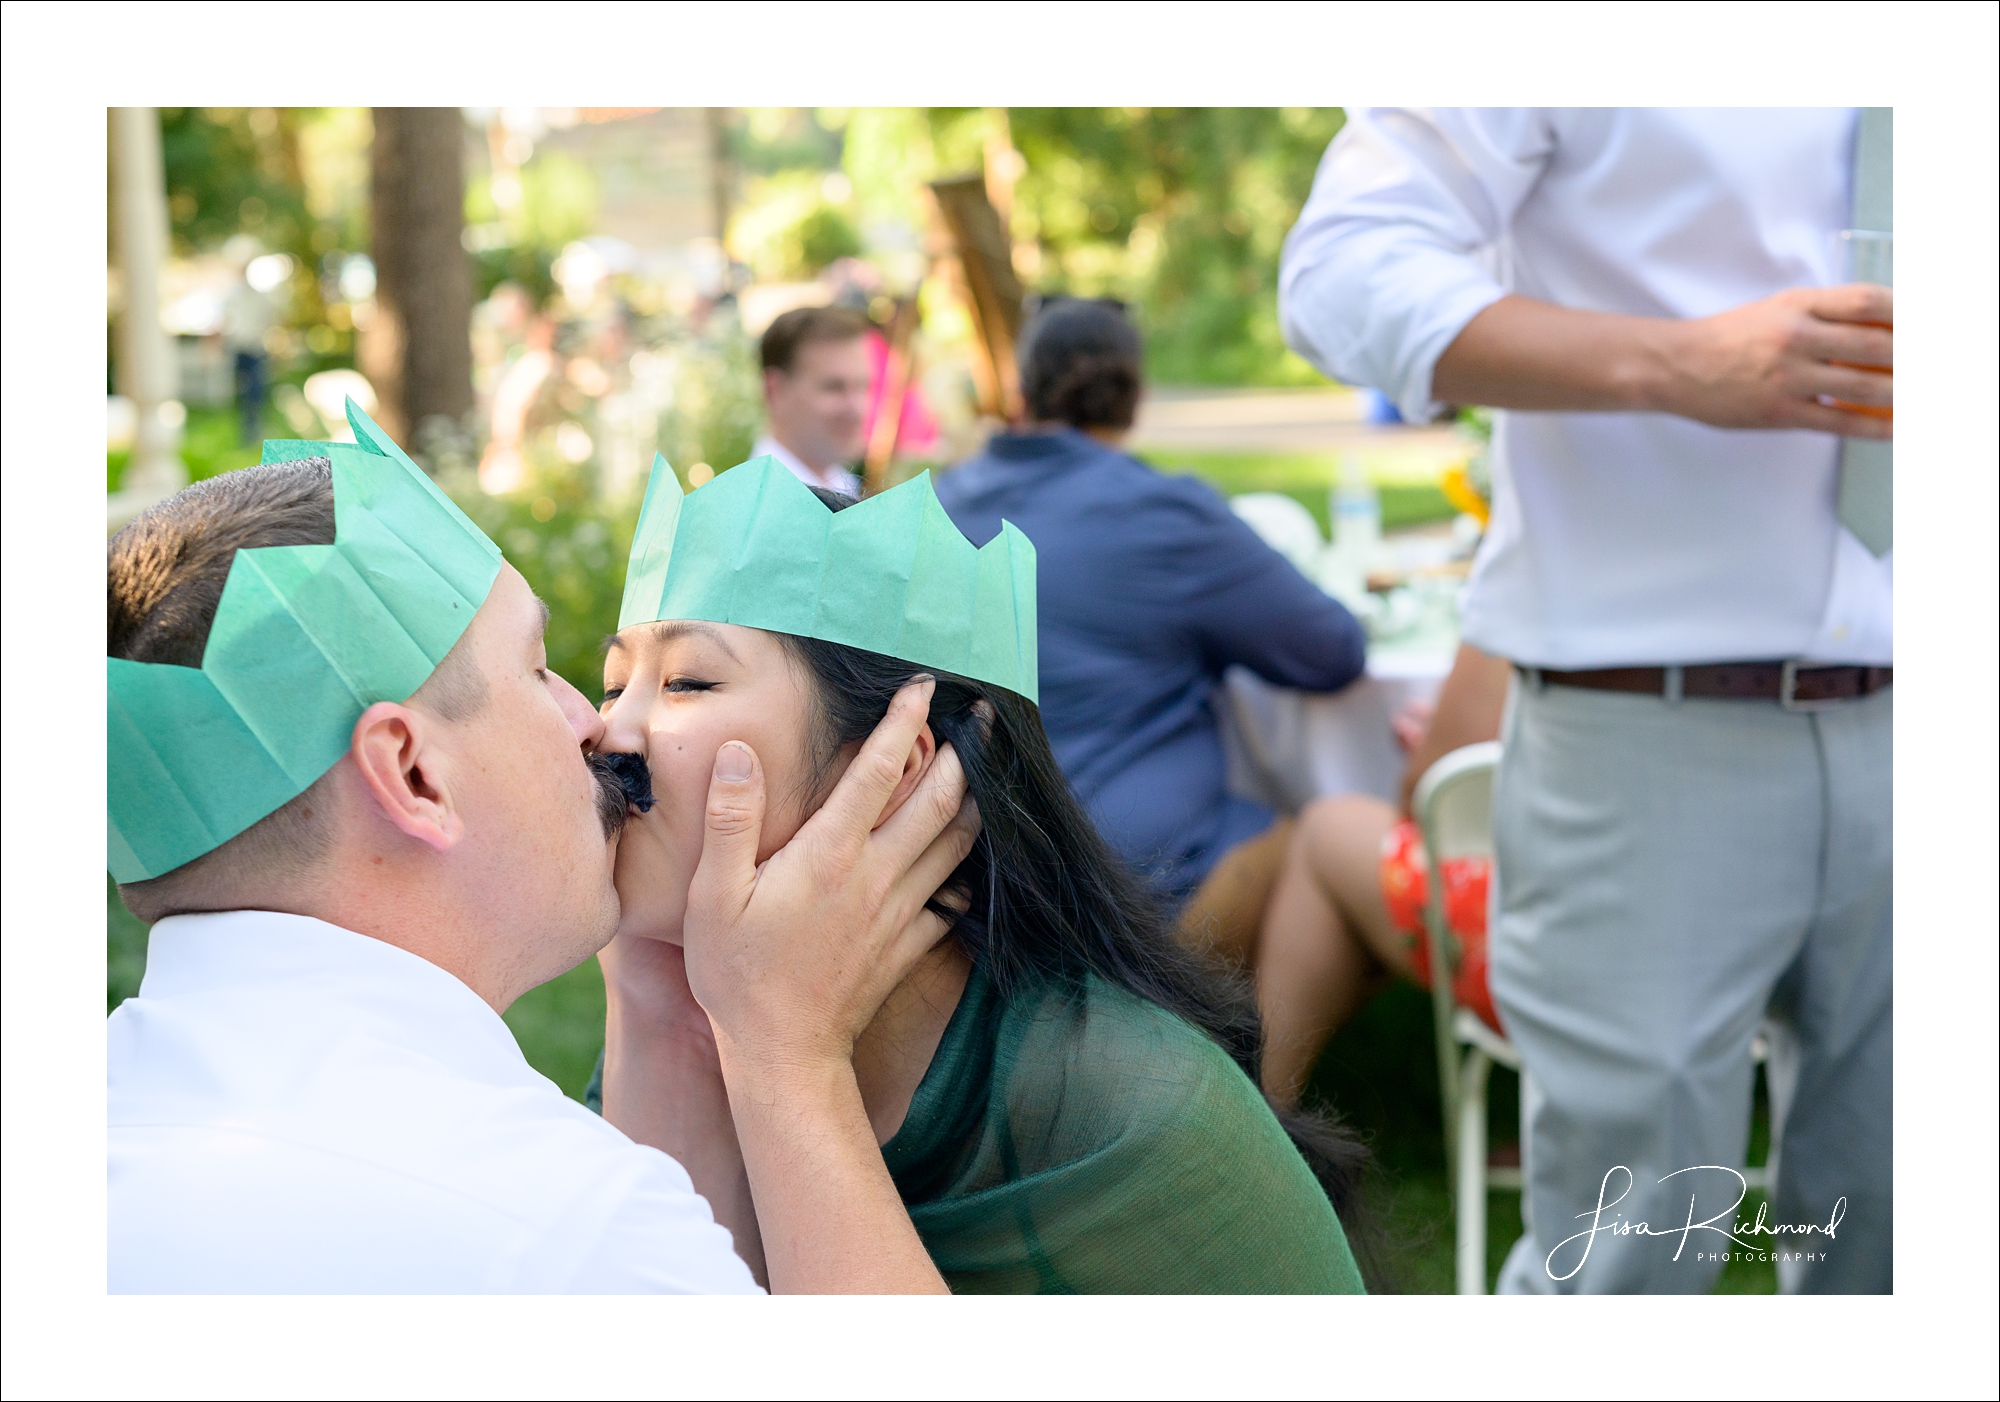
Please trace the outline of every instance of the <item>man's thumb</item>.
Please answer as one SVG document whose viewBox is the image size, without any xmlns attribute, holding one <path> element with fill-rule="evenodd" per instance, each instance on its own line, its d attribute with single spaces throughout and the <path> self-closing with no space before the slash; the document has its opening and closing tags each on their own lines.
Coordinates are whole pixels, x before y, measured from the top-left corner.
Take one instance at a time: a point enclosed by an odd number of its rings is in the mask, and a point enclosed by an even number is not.
<svg viewBox="0 0 2000 1402">
<path fill-rule="evenodd" d="M 696 875 L 696 883 L 708 885 L 710 898 L 725 900 L 732 912 L 747 901 L 749 888 L 754 881 L 765 799 L 762 770 L 753 751 L 742 742 L 731 741 L 720 748 L 713 768 L 706 810 L 703 849 Z"/>
</svg>

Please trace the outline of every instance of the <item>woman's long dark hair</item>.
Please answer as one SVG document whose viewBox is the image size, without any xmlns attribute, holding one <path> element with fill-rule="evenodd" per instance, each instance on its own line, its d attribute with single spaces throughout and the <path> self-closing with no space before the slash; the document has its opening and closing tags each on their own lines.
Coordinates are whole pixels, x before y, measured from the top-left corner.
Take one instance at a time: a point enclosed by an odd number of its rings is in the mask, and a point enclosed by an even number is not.
<svg viewBox="0 0 2000 1402">
<path fill-rule="evenodd" d="M 1259 1083 L 1262 1027 L 1250 985 L 1176 942 L 1170 913 L 1143 881 L 1105 842 L 1068 785 L 1053 755 L 1036 706 L 997 686 L 823 640 L 777 635 L 812 680 L 816 713 L 810 747 L 818 795 L 824 796 L 840 749 L 868 738 L 902 685 L 921 672 L 937 678 L 928 723 L 958 756 L 981 816 L 982 834 L 949 883 L 969 904 L 954 920 L 954 937 L 1003 998 L 1052 986 L 1076 989 L 1089 974 L 1174 1013 L 1219 1043 L 1252 1081 Z M 1274 1106 L 1274 1111 L 1344 1221 L 1360 1257 L 1372 1256 L 1361 1228 L 1359 1190 L 1371 1157 L 1356 1137 L 1325 1114 Z M 834 511 L 854 503 L 849 496 L 813 489 Z"/>
</svg>

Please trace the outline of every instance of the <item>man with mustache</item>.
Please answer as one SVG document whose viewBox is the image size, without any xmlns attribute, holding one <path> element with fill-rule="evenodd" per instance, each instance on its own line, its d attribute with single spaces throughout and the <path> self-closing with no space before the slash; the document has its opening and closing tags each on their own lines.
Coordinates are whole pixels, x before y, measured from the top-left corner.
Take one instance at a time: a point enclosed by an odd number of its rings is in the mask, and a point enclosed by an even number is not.
<svg viewBox="0 0 2000 1402">
<path fill-rule="evenodd" d="M 109 1287 L 131 1292 L 748 1292 L 758 1285 L 724 1229 L 749 1194 L 624 1136 L 529 1069 L 499 1014 L 518 996 L 602 949 L 619 920 L 611 873 L 626 803 L 608 764 L 590 762 L 603 724 L 583 697 L 545 666 L 545 608 L 496 548 L 352 405 L 356 443 L 267 445 L 268 463 L 191 486 L 122 530 L 108 552 L 110 863 L 128 908 L 153 925 L 145 983 L 110 1019 Z M 714 766 L 705 852 L 688 901 L 686 984 L 713 1020 L 717 1050 L 696 1113 L 734 1117 L 774 1290 L 943 1291 L 882 1163 L 848 1060 L 855 1034 L 943 925 L 921 907 L 971 846 L 958 770 L 875 827 L 929 696 L 909 687 L 821 815 L 760 869 L 753 866 L 763 798 L 748 749 L 725 744 Z M 747 989 L 721 977 L 723 960 L 767 971 Z"/>
</svg>

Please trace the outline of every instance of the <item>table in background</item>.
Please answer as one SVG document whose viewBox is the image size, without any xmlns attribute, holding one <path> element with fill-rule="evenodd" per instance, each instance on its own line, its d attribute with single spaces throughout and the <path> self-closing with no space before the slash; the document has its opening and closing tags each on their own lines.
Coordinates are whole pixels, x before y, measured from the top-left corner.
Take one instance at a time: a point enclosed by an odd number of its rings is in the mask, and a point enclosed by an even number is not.
<svg viewBox="0 0 2000 1402">
<path fill-rule="evenodd" d="M 1367 674 L 1339 693 L 1313 693 L 1271 685 L 1240 666 L 1229 669 L 1216 699 L 1227 757 L 1230 791 L 1290 814 L 1315 797 L 1348 792 L 1368 793 L 1392 803 L 1397 802 L 1406 757 L 1393 732 L 1391 718 L 1410 700 L 1434 701 L 1456 651 L 1455 631 L 1438 630 L 1404 644 L 1371 645 Z"/>
</svg>

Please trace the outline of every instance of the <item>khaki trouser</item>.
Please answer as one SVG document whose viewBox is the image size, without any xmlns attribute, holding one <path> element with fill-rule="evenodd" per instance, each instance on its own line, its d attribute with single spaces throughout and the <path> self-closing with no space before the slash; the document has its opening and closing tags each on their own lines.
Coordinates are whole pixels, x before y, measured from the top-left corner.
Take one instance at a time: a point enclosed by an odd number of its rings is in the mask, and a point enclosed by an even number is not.
<svg viewBox="0 0 2000 1402">
<path fill-rule="evenodd" d="M 1696 1292 L 1709 1290 L 1732 1252 L 1776 1257 L 1783 1290 L 1880 1293 L 1891 1290 L 1891 691 L 1801 714 L 1759 701 L 1666 699 L 1520 683 L 1510 701 L 1495 795 L 1498 907 L 1492 944 L 1492 991 L 1532 1081 L 1525 1115 L 1526 1233 L 1504 1264 L 1499 1288 L 1514 1292 Z M 1749 1043 L 1769 1018 L 1775 1190 L 1766 1225 L 1816 1230 L 1772 1236 L 1730 1209 L 1747 1148 L 1754 1075 Z"/>
</svg>

